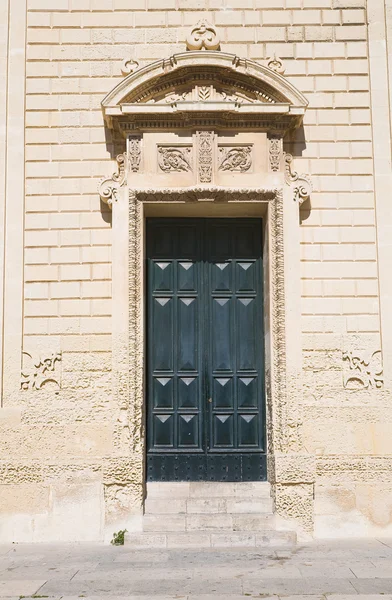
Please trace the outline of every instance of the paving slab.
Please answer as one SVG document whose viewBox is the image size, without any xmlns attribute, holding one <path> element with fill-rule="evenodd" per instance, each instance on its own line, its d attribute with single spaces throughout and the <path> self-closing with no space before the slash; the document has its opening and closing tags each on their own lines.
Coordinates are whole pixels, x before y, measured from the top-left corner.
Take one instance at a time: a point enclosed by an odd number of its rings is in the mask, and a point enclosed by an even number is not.
<svg viewBox="0 0 392 600">
<path fill-rule="evenodd" d="M 17 579 L 19 580 L 9 581 L 0 580 L 0 598 L 8 597 L 13 596 L 27 596 L 35 594 L 39 591 L 46 582 L 46 580 L 41 580 Z"/>
</svg>

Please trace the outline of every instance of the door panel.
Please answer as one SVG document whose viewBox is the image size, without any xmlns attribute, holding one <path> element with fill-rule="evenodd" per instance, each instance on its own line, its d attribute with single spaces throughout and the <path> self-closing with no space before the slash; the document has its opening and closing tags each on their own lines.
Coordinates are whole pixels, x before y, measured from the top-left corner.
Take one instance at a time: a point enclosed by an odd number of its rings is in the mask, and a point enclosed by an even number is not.
<svg viewBox="0 0 392 600">
<path fill-rule="evenodd" d="M 148 341 L 147 476 L 149 480 L 260 480 L 266 477 L 264 388 L 263 357 L 261 219 L 148 219 L 147 224 L 148 315 Z"/>
</svg>

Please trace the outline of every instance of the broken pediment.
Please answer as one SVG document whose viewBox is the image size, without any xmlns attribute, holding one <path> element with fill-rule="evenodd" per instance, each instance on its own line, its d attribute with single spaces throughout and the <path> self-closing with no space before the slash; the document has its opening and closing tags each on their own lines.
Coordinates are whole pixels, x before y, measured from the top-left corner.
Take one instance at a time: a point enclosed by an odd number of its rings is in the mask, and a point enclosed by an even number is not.
<svg viewBox="0 0 392 600">
<path fill-rule="evenodd" d="M 132 73 L 113 89 L 102 102 L 103 111 L 108 126 L 127 131 L 156 127 L 181 127 L 184 121 L 189 125 L 199 126 L 202 121 L 208 119 L 211 126 L 215 124 L 249 127 L 268 130 L 273 129 L 284 132 L 300 125 L 308 103 L 305 97 L 276 70 L 249 60 L 218 51 L 190 51 L 173 56 L 169 59 L 155 62 Z"/>
</svg>

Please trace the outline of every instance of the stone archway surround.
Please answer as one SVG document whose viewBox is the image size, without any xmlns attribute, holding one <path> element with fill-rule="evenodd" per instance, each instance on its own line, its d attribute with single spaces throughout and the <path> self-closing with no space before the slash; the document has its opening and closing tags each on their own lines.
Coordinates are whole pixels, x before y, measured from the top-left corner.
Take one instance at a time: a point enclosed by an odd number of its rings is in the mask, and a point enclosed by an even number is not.
<svg viewBox="0 0 392 600">
<path fill-rule="evenodd" d="M 160 61 L 140 74 L 142 96 L 147 99 L 146 104 L 137 99 L 137 72 L 126 78 L 103 102 L 106 122 L 125 138 L 126 151 L 118 157 L 118 173 L 102 182 L 100 196 L 113 210 L 113 392 L 129 431 L 129 472 L 125 477 L 129 505 L 133 510 L 127 521 L 127 530 L 140 530 L 144 496 L 145 428 L 144 424 L 145 334 L 144 301 L 144 219 L 151 207 L 161 216 L 180 207 L 184 216 L 197 207 L 213 206 L 226 216 L 239 215 L 252 205 L 264 217 L 266 269 L 265 331 L 268 468 L 268 479 L 273 487 L 278 526 L 308 532 L 312 531 L 314 459 L 301 448 L 301 418 L 298 412 L 298 400 L 301 388 L 301 338 L 300 334 L 299 225 L 298 205 L 309 196 L 311 186 L 308 178 L 291 171 L 292 156 L 283 154 L 283 137 L 287 128 L 298 125 L 298 115 L 303 109 L 290 106 L 302 98 L 290 89 L 290 101 L 276 103 L 272 109 L 256 99 L 251 106 L 231 98 L 229 102 L 217 102 L 213 87 L 215 80 L 213 63 L 211 67 L 212 92 L 199 107 L 200 98 L 193 93 L 192 102 L 180 100 L 149 103 L 155 88 L 162 94 L 167 76 L 172 77 L 182 59 L 174 58 L 167 63 Z M 207 131 L 232 131 L 237 112 L 245 106 L 241 120 L 241 143 L 260 138 L 266 157 L 266 172 L 236 172 L 223 179 L 213 170 L 205 176 L 200 160 L 200 130 L 206 118 L 198 113 L 201 109 L 210 111 Z M 158 159 L 151 167 L 149 156 L 173 140 L 166 131 L 174 129 L 191 133 L 194 156 L 194 174 L 173 172 L 167 175 L 160 172 Z M 221 66 L 222 55 L 218 52 L 195 53 Z M 263 66 L 260 77 L 267 75 L 270 94 L 272 83 L 284 79 L 279 75 L 266 73 Z M 245 64 L 241 76 L 249 77 L 249 86 L 253 83 L 250 66 Z M 234 116 L 225 127 L 222 119 L 231 109 Z M 194 64 L 199 58 L 187 55 L 183 60 Z M 262 120 L 254 121 L 255 110 L 263 113 Z M 237 69 L 241 62 L 230 59 L 232 68 Z M 181 149 L 185 142 L 177 139 L 174 146 Z M 210 159 L 217 161 L 218 144 Z M 154 81 L 149 87 L 149 73 Z M 168 90 L 173 93 L 173 79 Z"/>
</svg>

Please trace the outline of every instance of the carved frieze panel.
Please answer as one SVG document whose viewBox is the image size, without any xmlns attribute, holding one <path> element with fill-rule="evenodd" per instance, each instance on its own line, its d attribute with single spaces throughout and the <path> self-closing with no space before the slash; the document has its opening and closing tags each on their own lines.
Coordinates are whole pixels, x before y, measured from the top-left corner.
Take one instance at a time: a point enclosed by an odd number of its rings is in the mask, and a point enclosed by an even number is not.
<svg viewBox="0 0 392 600">
<path fill-rule="evenodd" d="M 198 153 L 198 178 L 200 183 L 211 183 L 213 178 L 214 150 L 215 135 L 213 131 L 200 131 L 197 133 Z"/>
<path fill-rule="evenodd" d="M 185 147 L 177 146 L 168 146 L 158 145 L 158 166 L 160 172 L 168 173 L 175 172 L 179 173 L 184 172 L 192 172 L 192 147 L 190 146 Z"/>
<path fill-rule="evenodd" d="M 239 173 L 244 173 L 249 172 L 252 168 L 253 161 L 252 154 L 253 145 L 243 145 L 241 146 L 219 146 L 218 156 L 219 160 L 219 164 L 218 167 L 220 171 L 225 171 Z"/>
<path fill-rule="evenodd" d="M 51 382 L 60 387 L 60 374 L 58 364 L 62 359 L 62 353 L 53 353 L 43 356 L 38 356 L 34 357 L 30 354 L 26 352 L 23 352 L 23 361 L 21 377 L 21 390 L 41 390 L 47 383 Z"/>
<path fill-rule="evenodd" d="M 368 353 L 360 351 L 347 351 L 343 352 L 343 361 L 344 365 L 343 382 L 344 388 L 349 389 L 369 389 L 371 388 L 382 389 L 384 384 L 383 374 L 382 353 L 379 349 L 378 351 Z"/>
</svg>

